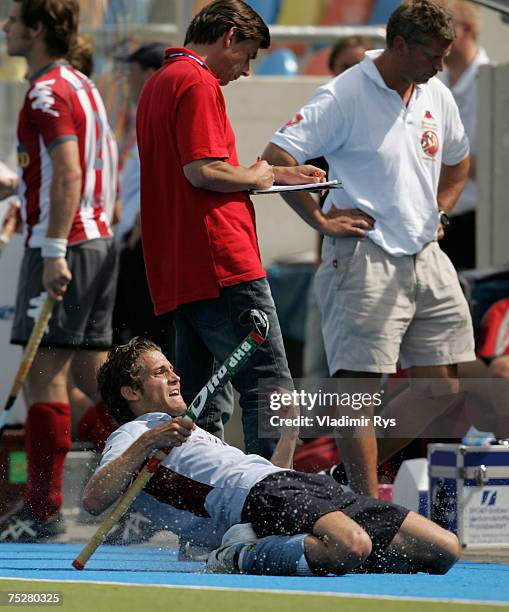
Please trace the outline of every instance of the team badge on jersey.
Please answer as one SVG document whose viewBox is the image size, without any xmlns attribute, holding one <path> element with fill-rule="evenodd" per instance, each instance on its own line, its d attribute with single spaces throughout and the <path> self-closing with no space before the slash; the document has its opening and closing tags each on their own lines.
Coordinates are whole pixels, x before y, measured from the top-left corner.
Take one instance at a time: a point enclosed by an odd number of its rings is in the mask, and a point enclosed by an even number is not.
<svg viewBox="0 0 509 612">
<path fill-rule="evenodd" d="M 55 117 L 59 117 L 60 115 L 58 111 L 53 107 L 55 103 L 55 99 L 52 88 L 55 84 L 55 79 L 39 80 L 28 93 L 28 97 L 31 101 L 32 110 L 40 110 Z"/>
<path fill-rule="evenodd" d="M 428 158 L 434 158 L 439 150 L 439 142 L 437 133 L 433 130 L 427 129 L 429 130 L 424 131 L 421 137 L 421 146 L 423 151 Z"/>
<path fill-rule="evenodd" d="M 17 162 L 19 167 L 24 168 L 28 167 L 30 164 L 30 157 L 28 151 L 25 147 L 19 146 L 18 145 L 17 154 Z"/>
</svg>

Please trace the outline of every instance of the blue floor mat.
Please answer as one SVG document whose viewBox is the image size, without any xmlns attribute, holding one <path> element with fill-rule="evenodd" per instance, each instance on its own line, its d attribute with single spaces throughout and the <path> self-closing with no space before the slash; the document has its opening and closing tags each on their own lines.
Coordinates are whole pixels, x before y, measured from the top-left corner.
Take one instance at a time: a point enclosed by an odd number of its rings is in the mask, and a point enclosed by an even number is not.
<svg viewBox="0 0 509 612">
<path fill-rule="evenodd" d="M 287 577 L 224 575 L 210 575 L 204 573 L 204 564 L 199 562 L 178 562 L 177 550 L 145 547 L 125 547 L 101 546 L 88 563 L 85 571 L 77 571 L 70 564 L 82 549 L 82 545 L 60 544 L 0 544 L 0 578 L 18 578 L 42 580 L 64 580 L 183 586 L 216 587 L 224 588 L 296 591 L 314 593 L 345 593 L 363 595 L 419 598 L 458 601 L 509 602 L 509 565 L 489 563 L 459 562 L 446 576 L 414 575 L 349 575 L 342 577 Z"/>
</svg>

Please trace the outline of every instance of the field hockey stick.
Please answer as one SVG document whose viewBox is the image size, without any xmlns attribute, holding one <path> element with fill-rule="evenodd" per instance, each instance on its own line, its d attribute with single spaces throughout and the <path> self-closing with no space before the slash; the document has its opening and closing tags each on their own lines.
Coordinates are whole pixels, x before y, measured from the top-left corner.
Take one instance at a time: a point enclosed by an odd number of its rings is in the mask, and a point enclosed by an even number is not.
<svg viewBox="0 0 509 612">
<path fill-rule="evenodd" d="M 55 300 L 48 296 L 43 303 L 41 311 L 35 323 L 27 344 L 19 367 L 7 401 L 3 411 L 0 415 L 0 437 L 3 432 L 8 415 L 10 410 L 14 404 L 17 396 L 29 372 L 50 318 L 55 304 Z"/>
<path fill-rule="evenodd" d="M 250 357 L 265 340 L 268 334 L 269 326 L 267 316 L 261 310 L 250 310 L 242 313 L 240 321 L 244 323 L 252 323 L 253 329 L 230 355 L 200 391 L 182 416 L 195 422 L 203 410 L 222 388 L 243 366 Z M 102 543 L 110 531 L 123 515 L 154 474 L 171 449 L 159 449 L 153 453 L 108 517 L 100 524 L 95 533 L 72 564 L 75 569 L 82 570 L 94 552 Z"/>
</svg>

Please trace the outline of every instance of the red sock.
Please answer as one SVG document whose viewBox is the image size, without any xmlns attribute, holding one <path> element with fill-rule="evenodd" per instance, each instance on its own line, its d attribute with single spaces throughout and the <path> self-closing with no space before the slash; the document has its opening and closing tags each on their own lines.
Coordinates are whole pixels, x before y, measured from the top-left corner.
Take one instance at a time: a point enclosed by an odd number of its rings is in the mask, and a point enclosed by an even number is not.
<svg viewBox="0 0 509 612">
<path fill-rule="evenodd" d="M 108 412 L 105 404 L 101 401 L 96 405 L 89 408 L 82 417 L 79 422 L 77 429 L 77 435 L 79 440 L 93 443 L 102 452 L 106 439 L 118 426 Z"/>
<path fill-rule="evenodd" d="M 25 490 L 25 500 L 33 514 L 39 518 L 44 519 L 48 518 L 60 510 L 63 501 L 62 488 L 65 458 L 67 453 L 71 448 L 71 413 L 69 404 L 55 402 L 43 402 L 30 405 L 25 426 L 25 446 L 28 462 L 28 480 Z"/>
</svg>

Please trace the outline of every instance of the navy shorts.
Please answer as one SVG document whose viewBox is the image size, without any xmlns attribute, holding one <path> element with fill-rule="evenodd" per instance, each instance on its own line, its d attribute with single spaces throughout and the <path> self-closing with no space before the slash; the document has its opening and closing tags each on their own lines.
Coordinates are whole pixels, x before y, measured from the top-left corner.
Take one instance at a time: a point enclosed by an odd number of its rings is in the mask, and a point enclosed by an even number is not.
<svg viewBox="0 0 509 612">
<path fill-rule="evenodd" d="M 252 523 L 257 536 L 261 538 L 270 535 L 291 535 L 301 533 L 312 534 L 315 523 L 323 516 L 331 512 L 340 511 L 357 523 L 369 536 L 372 542 L 372 553 L 362 566 L 369 566 L 369 561 L 379 559 L 398 531 L 409 512 L 406 508 L 386 502 L 344 491 L 336 481 L 327 475 L 289 471 L 283 471 L 269 475 L 253 487 L 247 497 L 243 508 L 242 521 Z"/>
<path fill-rule="evenodd" d="M 110 349 L 112 342 L 112 313 L 116 294 L 117 261 L 116 248 L 112 238 L 99 238 L 69 247 L 66 256 L 72 277 L 62 302 L 56 302 L 48 329 L 41 342 L 41 347 L 100 350 Z M 22 262 L 18 283 L 15 316 L 11 337 L 11 343 L 24 345 L 28 342 L 34 323 L 33 300 L 38 298 L 44 290 L 42 283 L 43 260 L 41 256 L 41 250 L 37 248 L 29 248 L 25 252 Z"/>
</svg>

